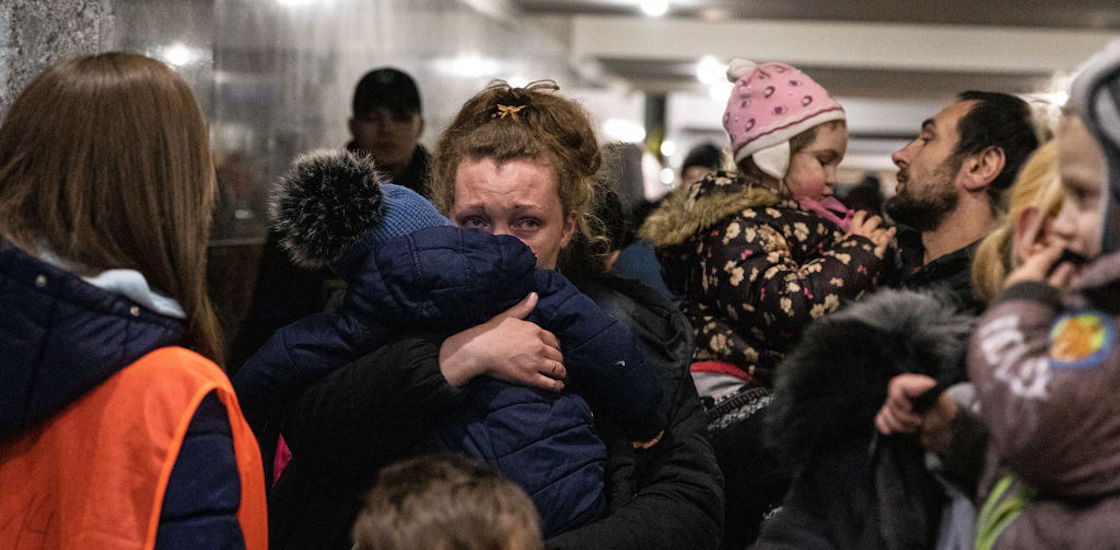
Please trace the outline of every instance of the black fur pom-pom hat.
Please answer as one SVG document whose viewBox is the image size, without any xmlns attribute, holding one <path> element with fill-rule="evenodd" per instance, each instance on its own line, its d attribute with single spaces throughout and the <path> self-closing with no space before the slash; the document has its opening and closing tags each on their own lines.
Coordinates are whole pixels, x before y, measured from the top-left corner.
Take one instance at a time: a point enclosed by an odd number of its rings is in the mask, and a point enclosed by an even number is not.
<svg viewBox="0 0 1120 550">
<path fill-rule="evenodd" d="M 281 244 L 291 255 L 297 265 L 313 269 L 331 266 L 354 244 L 359 243 L 372 249 L 389 240 L 427 227 L 451 225 L 429 201 L 410 189 L 383 181 L 372 160 L 364 155 L 344 150 L 319 150 L 302 155 L 293 162 L 289 171 L 274 187 L 270 203 L 270 216 L 274 229 L 280 234 Z"/>
</svg>

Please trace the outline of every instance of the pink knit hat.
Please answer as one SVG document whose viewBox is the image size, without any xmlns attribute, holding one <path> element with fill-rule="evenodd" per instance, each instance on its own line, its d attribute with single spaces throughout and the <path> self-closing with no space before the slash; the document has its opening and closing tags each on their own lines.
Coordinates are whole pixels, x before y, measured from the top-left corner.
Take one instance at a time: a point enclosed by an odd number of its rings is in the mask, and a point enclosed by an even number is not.
<svg viewBox="0 0 1120 550">
<path fill-rule="evenodd" d="M 730 138 L 735 162 L 753 155 L 755 164 L 764 172 L 780 180 L 785 177 L 790 161 L 789 139 L 824 122 L 846 119 L 843 109 L 828 93 L 825 89 L 799 70 L 785 63 L 769 62 L 758 64 L 738 57 L 729 64 L 726 77 L 735 85 L 725 111 L 723 124 Z"/>
</svg>

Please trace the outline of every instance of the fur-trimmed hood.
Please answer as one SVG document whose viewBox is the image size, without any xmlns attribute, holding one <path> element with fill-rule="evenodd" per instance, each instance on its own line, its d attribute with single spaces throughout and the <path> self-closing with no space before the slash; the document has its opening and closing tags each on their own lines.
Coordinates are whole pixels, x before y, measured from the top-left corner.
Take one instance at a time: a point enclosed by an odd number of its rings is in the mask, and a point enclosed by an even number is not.
<svg viewBox="0 0 1120 550">
<path fill-rule="evenodd" d="M 965 378 L 964 356 L 975 318 L 961 311 L 946 297 L 926 292 L 885 290 L 834 314 L 819 319 L 809 327 L 798 346 L 780 365 L 775 383 L 775 394 L 766 433 L 776 446 L 785 463 L 799 469 L 816 454 L 854 435 L 866 435 L 872 430 L 874 416 L 884 401 L 889 380 L 895 375 L 908 372 L 926 374 L 948 384 Z"/>
<path fill-rule="evenodd" d="M 684 243 L 694 236 L 712 227 L 723 219 L 752 207 L 775 205 L 781 201 L 774 191 L 765 188 L 758 184 L 725 172 L 714 172 L 687 187 L 680 188 L 668 196 L 661 205 L 648 217 L 639 230 L 639 236 L 652 242 L 657 249 L 670 247 Z"/>
</svg>

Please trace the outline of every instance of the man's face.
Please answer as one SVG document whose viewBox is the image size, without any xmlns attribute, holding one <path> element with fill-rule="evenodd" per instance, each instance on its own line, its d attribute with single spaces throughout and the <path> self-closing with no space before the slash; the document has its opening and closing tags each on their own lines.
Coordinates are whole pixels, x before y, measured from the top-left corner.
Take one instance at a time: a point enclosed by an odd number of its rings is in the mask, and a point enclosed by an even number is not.
<svg viewBox="0 0 1120 550">
<path fill-rule="evenodd" d="M 370 154 L 376 163 L 392 168 L 403 167 L 410 161 L 423 129 L 423 120 L 419 114 L 402 111 L 392 111 L 383 107 L 379 107 L 349 120 L 349 127 L 356 147 Z"/>
<path fill-rule="evenodd" d="M 969 100 L 952 103 L 923 123 L 919 136 L 891 156 L 892 160 L 899 168 L 896 195 L 887 202 L 885 209 L 896 222 L 910 226 L 920 231 L 931 231 L 939 227 L 945 216 L 956 208 L 959 196 L 957 182 L 963 160 L 952 153 L 959 140 L 957 124 L 977 102 Z"/>
</svg>

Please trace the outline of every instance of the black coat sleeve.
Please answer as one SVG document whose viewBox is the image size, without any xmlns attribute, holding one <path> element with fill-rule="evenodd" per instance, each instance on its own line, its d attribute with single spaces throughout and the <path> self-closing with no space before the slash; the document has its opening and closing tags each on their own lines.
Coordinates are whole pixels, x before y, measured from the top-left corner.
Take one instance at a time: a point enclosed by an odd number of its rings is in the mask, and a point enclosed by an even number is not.
<svg viewBox="0 0 1120 550">
<path fill-rule="evenodd" d="M 339 461 L 378 466 L 401 455 L 424 435 L 432 423 L 443 418 L 459 404 L 464 390 L 450 385 L 444 377 L 439 366 L 439 345 L 425 338 L 407 338 L 387 346 L 335 371 L 313 386 L 287 407 L 283 415 L 281 430 L 294 456 L 300 455 L 318 460 Z"/>
<path fill-rule="evenodd" d="M 549 539 L 546 545 L 549 550 L 593 548 L 647 550 L 652 548 L 665 549 L 698 550 L 717 548 L 722 535 L 723 507 L 723 480 L 710 445 L 704 435 L 706 422 L 701 410 L 698 396 L 687 370 L 682 369 L 673 380 L 666 381 L 673 397 L 669 427 L 660 442 L 647 451 L 634 451 L 619 428 L 604 427 L 603 434 L 610 448 L 608 469 L 611 511 L 606 518 Z"/>
<path fill-rule="evenodd" d="M 429 426 L 452 412 L 461 400 L 463 390 L 449 385 L 438 367 L 439 344 L 424 338 L 404 338 L 331 373 L 286 407 L 281 419 L 281 428 L 292 453 L 292 460 L 272 490 L 269 502 L 270 548 L 290 550 L 309 548 L 346 550 L 351 548 L 350 529 L 362 505 L 362 496 L 374 482 L 378 471 L 389 463 L 409 457 L 412 448 L 429 430 Z"/>
</svg>

